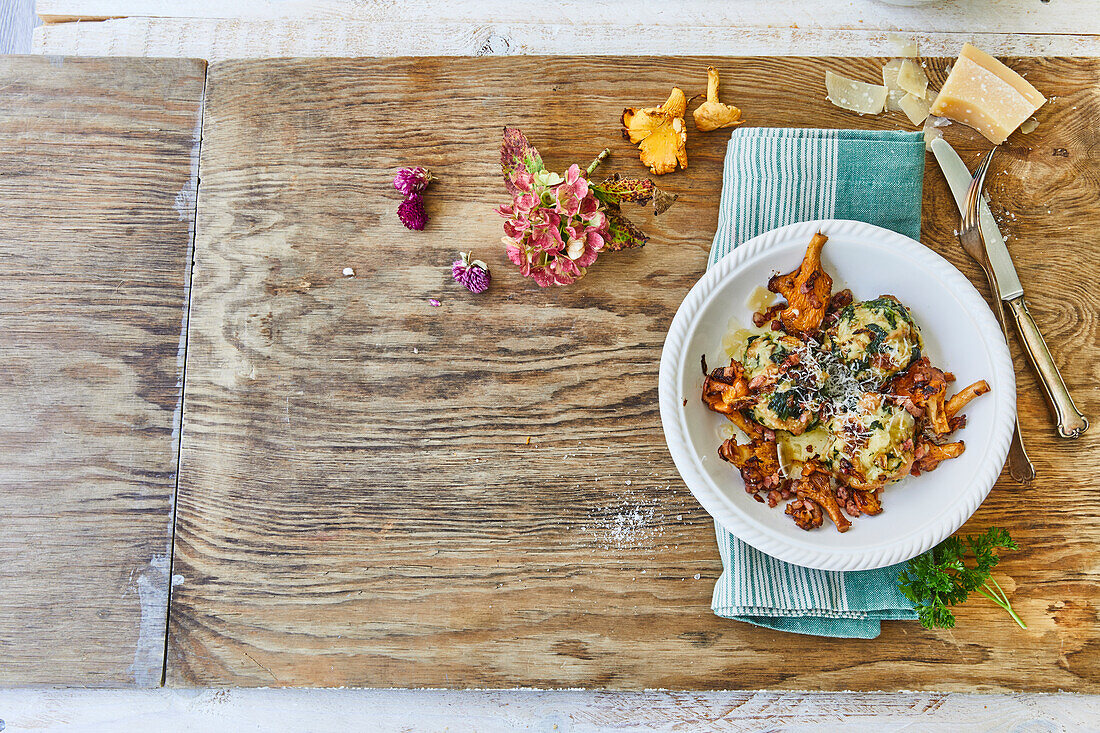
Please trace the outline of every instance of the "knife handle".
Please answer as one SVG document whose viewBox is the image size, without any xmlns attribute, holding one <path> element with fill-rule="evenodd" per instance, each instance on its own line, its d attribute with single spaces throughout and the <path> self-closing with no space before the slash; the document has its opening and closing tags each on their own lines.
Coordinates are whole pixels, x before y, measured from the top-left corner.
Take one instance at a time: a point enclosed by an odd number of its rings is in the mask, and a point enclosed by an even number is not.
<svg viewBox="0 0 1100 733">
<path fill-rule="evenodd" d="M 1027 353 L 1039 377 L 1052 412 L 1056 420 L 1059 433 L 1063 438 L 1076 438 L 1086 431 L 1089 425 L 1088 421 L 1076 407 L 1071 397 L 1044 339 L 1031 315 L 1022 295 L 1006 302 L 1013 315 Z"/>
</svg>

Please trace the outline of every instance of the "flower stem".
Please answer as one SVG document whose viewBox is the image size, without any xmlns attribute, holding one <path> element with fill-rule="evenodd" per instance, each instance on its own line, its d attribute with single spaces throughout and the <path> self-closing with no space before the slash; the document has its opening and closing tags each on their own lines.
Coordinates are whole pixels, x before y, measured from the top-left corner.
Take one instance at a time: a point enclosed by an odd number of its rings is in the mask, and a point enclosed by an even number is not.
<svg viewBox="0 0 1100 733">
<path fill-rule="evenodd" d="M 594 170 L 611 152 L 609 148 L 605 148 L 593 161 L 587 168 L 586 171 L 587 174 L 591 174 Z"/>
</svg>

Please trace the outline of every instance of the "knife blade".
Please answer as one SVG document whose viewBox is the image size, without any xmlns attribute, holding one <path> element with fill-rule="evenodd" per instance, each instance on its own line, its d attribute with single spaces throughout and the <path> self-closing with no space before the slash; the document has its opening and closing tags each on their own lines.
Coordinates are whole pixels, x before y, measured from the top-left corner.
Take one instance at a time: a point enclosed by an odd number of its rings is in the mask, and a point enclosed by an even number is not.
<svg viewBox="0 0 1100 733">
<path fill-rule="evenodd" d="M 1002 235 L 984 198 L 979 203 L 979 220 L 990 264 L 995 274 L 1001 300 L 1008 301 L 1023 296 L 1023 288 Z M 944 174 L 961 213 L 965 213 L 965 202 L 967 190 L 971 181 L 971 172 L 951 145 L 941 138 L 933 141 L 931 145 L 932 151 Z"/>
</svg>

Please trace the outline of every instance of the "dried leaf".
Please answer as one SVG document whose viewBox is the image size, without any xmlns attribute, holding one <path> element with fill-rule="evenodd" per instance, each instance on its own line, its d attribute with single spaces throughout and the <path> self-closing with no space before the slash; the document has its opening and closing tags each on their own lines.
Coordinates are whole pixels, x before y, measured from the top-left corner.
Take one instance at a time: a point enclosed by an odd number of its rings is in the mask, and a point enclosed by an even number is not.
<svg viewBox="0 0 1100 733">
<path fill-rule="evenodd" d="M 652 200 L 654 204 L 654 213 L 658 215 L 667 210 L 679 197 L 675 194 L 670 194 L 661 190 L 649 179 L 631 179 L 623 178 L 618 174 L 614 174 L 599 184 L 591 186 L 591 190 L 600 198 L 608 203 L 620 203 L 627 200 L 644 206 Z"/>
<path fill-rule="evenodd" d="M 623 215 L 617 204 L 608 204 L 606 213 L 608 220 L 610 237 L 605 244 L 604 249 L 608 251 L 617 251 L 625 249 L 643 247 L 648 240 L 648 236 Z"/>
</svg>

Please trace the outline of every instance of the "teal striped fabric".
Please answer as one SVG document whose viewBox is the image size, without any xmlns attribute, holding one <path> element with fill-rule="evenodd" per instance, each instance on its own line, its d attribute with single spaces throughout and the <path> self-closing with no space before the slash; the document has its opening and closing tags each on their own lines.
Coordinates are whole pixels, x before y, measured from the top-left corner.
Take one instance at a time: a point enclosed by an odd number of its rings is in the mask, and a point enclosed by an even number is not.
<svg viewBox="0 0 1100 733">
<path fill-rule="evenodd" d="M 925 149 L 921 132 L 759 128 L 745 128 L 734 131 L 727 149 L 718 225 L 709 261 L 712 266 L 736 246 L 764 232 L 788 224 L 817 219 L 853 219 L 885 227 L 919 240 Z M 896 586 L 901 564 L 870 571 L 836 572 L 814 570 L 784 563 L 745 544 L 716 523 L 716 533 L 724 569 L 713 591 L 712 610 L 720 616 L 789 632 L 836 637 L 873 638 L 879 635 L 881 620 L 915 620 L 911 604 Z"/>
</svg>

